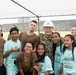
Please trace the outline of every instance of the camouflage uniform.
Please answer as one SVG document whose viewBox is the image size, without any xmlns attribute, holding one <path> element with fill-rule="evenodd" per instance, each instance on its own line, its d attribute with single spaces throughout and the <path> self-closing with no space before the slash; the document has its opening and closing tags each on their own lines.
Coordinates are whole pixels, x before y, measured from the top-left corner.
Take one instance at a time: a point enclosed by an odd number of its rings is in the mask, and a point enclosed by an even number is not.
<svg viewBox="0 0 76 75">
<path fill-rule="evenodd" d="M 52 63 L 53 63 L 53 42 L 52 42 L 51 38 L 49 38 L 48 39 L 45 37 L 45 34 L 40 33 L 40 42 L 44 43 L 46 47 L 46 55 L 48 55 L 52 61 Z M 53 64 L 52 64 L 53 65 Z"/>
</svg>

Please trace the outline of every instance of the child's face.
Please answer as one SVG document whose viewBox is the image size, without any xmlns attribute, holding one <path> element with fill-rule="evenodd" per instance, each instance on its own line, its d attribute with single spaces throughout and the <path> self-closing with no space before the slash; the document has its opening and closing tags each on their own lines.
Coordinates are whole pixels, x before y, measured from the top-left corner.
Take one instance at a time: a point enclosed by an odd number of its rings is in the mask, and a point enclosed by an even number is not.
<svg viewBox="0 0 76 75">
<path fill-rule="evenodd" d="M 44 46 L 43 45 L 39 45 L 37 51 L 39 56 L 42 56 L 44 53 Z"/>
<path fill-rule="evenodd" d="M 11 35 L 12 40 L 17 40 L 19 35 L 17 31 L 12 31 L 10 35 Z"/>
<path fill-rule="evenodd" d="M 73 40 L 71 40 L 69 36 L 65 36 L 67 37 L 64 37 L 64 45 L 67 47 L 71 47 L 73 42 Z"/>
<path fill-rule="evenodd" d="M 60 40 L 60 36 L 59 38 L 58 34 L 54 33 L 52 36 L 52 40 L 56 45 Z"/>
<path fill-rule="evenodd" d="M 25 48 L 24 46 L 24 51 L 29 54 L 32 52 L 33 48 L 32 49 L 32 44 L 30 43 L 26 43 Z"/>
</svg>

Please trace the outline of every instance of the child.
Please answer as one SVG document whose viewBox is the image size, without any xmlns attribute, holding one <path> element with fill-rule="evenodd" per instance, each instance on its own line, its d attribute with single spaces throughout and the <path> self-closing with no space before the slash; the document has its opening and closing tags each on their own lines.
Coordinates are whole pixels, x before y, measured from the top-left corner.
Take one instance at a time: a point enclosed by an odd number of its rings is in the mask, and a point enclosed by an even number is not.
<svg viewBox="0 0 76 75">
<path fill-rule="evenodd" d="M 53 43 L 54 49 L 53 50 L 54 54 L 53 52 L 54 56 L 54 67 L 55 75 L 61 75 L 59 71 L 60 71 L 60 67 L 62 66 L 62 52 L 63 44 L 59 33 L 58 32 L 54 32 L 52 35 L 52 40 L 54 44 Z"/>
<path fill-rule="evenodd" d="M 33 68 L 33 66 L 38 65 L 38 64 L 34 62 L 37 60 L 37 56 L 36 53 L 32 52 L 34 48 L 34 44 L 30 41 L 26 41 L 28 42 L 25 42 L 24 47 L 24 51 L 18 55 L 16 61 L 17 61 L 17 65 L 19 69 L 19 73 L 16 75 L 36 75 L 36 72 Z"/>
<path fill-rule="evenodd" d="M 74 46 L 75 43 L 74 38 L 72 35 L 68 34 L 69 35 L 65 35 L 64 39 L 64 43 L 63 54 L 64 52 L 63 61 L 63 75 L 76 75 L 76 48 Z"/>
<path fill-rule="evenodd" d="M 38 71 L 38 75 L 54 75 L 54 73 L 52 67 L 52 63 L 49 57 L 47 56 L 46 55 L 45 45 L 42 43 L 38 43 L 36 47 L 36 51 L 38 58 L 39 59 L 35 62 L 38 62 L 38 65 L 41 69 L 42 70 Z M 37 70 L 37 68 L 35 66 L 34 68 Z"/>
<path fill-rule="evenodd" d="M 16 65 L 14 63 L 15 59 L 16 61 L 16 57 L 21 51 L 20 52 L 21 48 L 21 43 L 18 39 L 19 31 L 17 28 L 11 28 L 10 31 L 11 39 L 4 44 L 4 53 L 3 57 L 5 58 L 6 56 L 6 62 L 5 63 L 7 75 L 16 75 L 18 71 L 18 69 Z"/>
</svg>

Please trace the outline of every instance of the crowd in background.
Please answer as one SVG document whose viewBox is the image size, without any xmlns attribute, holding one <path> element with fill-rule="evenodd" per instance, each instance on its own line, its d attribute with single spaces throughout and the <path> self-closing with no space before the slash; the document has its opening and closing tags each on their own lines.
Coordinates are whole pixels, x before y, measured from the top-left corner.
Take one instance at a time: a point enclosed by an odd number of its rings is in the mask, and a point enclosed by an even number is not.
<svg viewBox="0 0 76 75">
<path fill-rule="evenodd" d="M 53 23 L 51 21 L 47 21 L 43 23 L 43 29 L 44 33 L 41 33 L 38 35 L 35 34 L 35 31 L 37 27 L 37 21 L 33 20 L 29 23 L 26 33 L 25 31 L 20 33 L 19 34 L 19 29 L 14 25 L 12 25 L 8 35 L 7 40 L 3 39 L 3 36 L 2 27 L 0 24 L 0 75 L 76 75 L 76 26 L 73 26 L 71 29 L 71 34 L 68 34 L 63 37 L 57 32 L 55 32 Z"/>
</svg>

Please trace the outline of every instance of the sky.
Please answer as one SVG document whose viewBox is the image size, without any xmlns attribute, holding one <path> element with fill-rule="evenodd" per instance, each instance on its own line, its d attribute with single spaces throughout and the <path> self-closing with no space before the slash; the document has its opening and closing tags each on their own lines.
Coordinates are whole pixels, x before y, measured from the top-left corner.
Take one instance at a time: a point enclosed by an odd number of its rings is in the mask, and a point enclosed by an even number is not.
<svg viewBox="0 0 76 75">
<path fill-rule="evenodd" d="M 39 18 L 43 20 L 44 20 L 48 19 L 47 20 L 51 19 L 52 20 L 63 20 L 72 19 L 76 19 L 76 0 L 13 0 L 15 1 L 22 5 L 24 5 L 22 6 L 28 9 L 34 13 L 39 16 L 53 16 L 49 18 L 48 18 L 42 17 L 44 18 Z M 34 15 L 30 13 L 19 6 L 10 0 L 0 0 L 0 24 L 12 22 L 18 22 L 18 20 L 16 19 L 10 20 L 2 19 L 4 18 L 8 18 L 21 17 L 32 16 Z M 69 15 L 67 14 L 71 14 L 71 16 L 54 16 L 57 15 Z"/>
</svg>

